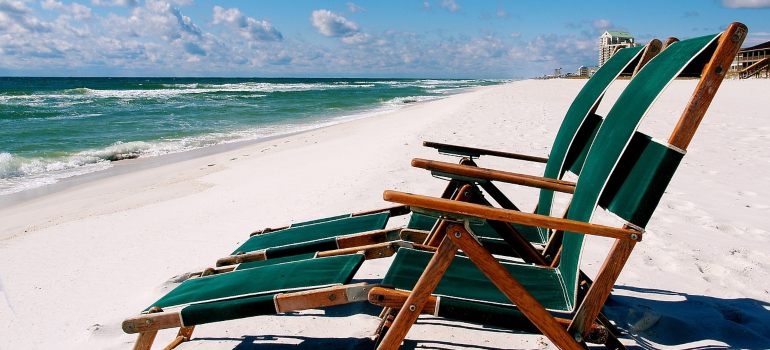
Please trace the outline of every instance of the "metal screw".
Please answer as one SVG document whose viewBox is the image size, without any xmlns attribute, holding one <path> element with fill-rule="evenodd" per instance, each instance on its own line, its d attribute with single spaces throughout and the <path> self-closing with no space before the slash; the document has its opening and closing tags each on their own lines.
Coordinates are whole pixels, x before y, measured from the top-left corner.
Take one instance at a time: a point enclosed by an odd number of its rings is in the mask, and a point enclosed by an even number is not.
<svg viewBox="0 0 770 350">
<path fill-rule="evenodd" d="M 721 66 L 717 66 L 715 70 L 716 74 L 721 74 L 723 70 Z"/>
<path fill-rule="evenodd" d="M 575 333 L 574 336 L 575 341 L 580 342 L 584 341 L 583 340 L 583 338 L 581 334 L 579 333 Z"/>
<path fill-rule="evenodd" d="M 409 306 L 409 310 L 412 312 L 416 311 L 416 306 L 413 304 Z"/>
<path fill-rule="evenodd" d="M 633 240 L 638 240 L 638 234 L 634 233 L 632 233 L 631 235 L 630 233 L 630 238 Z"/>
<path fill-rule="evenodd" d="M 328 297 L 329 300 L 332 301 L 333 301 L 337 298 L 335 294 L 330 294 Z"/>
<path fill-rule="evenodd" d="M 466 191 L 465 193 L 464 191 L 464 197 L 469 198 L 471 195 L 471 193 Z"/>
<path fill-rule="evenodd" d="M 455 230 L 454 235 L 456 238 L 460 238 L 461 237 L 461 233 L 460 231 L 456 231 Z"/>
</svg>

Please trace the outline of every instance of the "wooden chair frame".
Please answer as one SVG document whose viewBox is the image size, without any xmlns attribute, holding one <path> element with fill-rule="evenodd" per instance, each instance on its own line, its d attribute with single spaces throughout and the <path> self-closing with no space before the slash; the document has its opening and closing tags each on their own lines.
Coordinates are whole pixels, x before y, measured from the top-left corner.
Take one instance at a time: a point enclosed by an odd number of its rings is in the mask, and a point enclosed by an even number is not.
<svg viewBox="0 0 770 350">
<path fill-rule="evenodd" d="M 414 287 L 395 317 L 388 331 L 383 338 L 377 349 L 397 349 L 405 338 L 408 331 L 420 315 L 458 250 L 462 250 L 468 257 L 525 316 L 545 335 L 561 349 L 581 349 L 585 347 L 584 340 L 606 300 L 636 243 L 641 240 L 642 232 L 628 226 L 621 228 L 609 228 L 599 225 L 554 218 L 504 209 L 491 208 L 478 205 L 392 191 L 386 191 L 383 196 L 385 200 L 435 212 L 442 212 L 448 223 L 442 241 Z M 566 329 L 478 242 L 468 221 L 468 217 L 501 221 L 613 238 L 615 241 L 589 290 Z M 686 150 L 747 32 L 747 28 L 742 24 L 733 22 L 719 38 L 716 50 L 702 71 L 701 78 L 684 111 L 668 140 L 669 145 L 682 150 Z M 378 299 L 376 295 L 369 299 Z"/>
</svg>

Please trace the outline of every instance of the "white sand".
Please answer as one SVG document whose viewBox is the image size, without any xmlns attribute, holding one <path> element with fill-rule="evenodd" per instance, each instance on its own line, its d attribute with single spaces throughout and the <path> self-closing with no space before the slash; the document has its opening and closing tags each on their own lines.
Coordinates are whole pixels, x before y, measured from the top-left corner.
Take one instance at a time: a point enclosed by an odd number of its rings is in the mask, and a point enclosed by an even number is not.
<svg viewBox="0 0 770 350">
<path fill-rule="evenodd" d="M 390 205 L 380 199 L 384 188 L 437 195 L 446 183 L 408 165 L 412 157 L 453 160 L 420 146 L 422 139 L 546 155 L 565 111 L 584 80 L 523 81 L 486 88 L 440 100 L 411 106 L 397 112 L 247 146 L 235 150 L 92 181 L 0 210 L 0 349 L 129 349 L 136 337 L 121 332 L 120 321 L 139 312 L 173 286 L 170 277 L 210 265 L 242 242 L 251 230 L 346 212 Z M 625 342 L 655 347 L 691 348 L 722 345 L 734 348 L 770 348 L 770 274 L 770 232 L 770 125 L 767 114 L 770 109 L 770 80 L 725 81 L 669 190 L 622 275 L 606 311 L 634 336 Z M 286 316 L 258 317 L 197 327 L 195 339 L 181 348 L 366 348 L 377 323 L 376 308 L 364 304 Z M 551 347 L 543 336 L 514 335 L 498 329 L 424 317 L 409 335 L 406 348 L 479 349 Z M 662 138 L 667 134 L 694 86 L 694 81 L 676 81 L 656 104 L 643 128 Z M 608 244 L 607 240 L 590 240 L 583 266 L 590 273 L 594 273 Z M 541 167 L 519 162 L 483 158 L 481 165 L 538 174 Z M 367 262 L 356 278 L 375 281 L 386 271 L 390 259 Z M 525 209 L 533 208 L 534 190 L 502 186 Z M 176 331 L 160 332 L 155 346 L 167 343 Z M 606 101 L 613 101 L 624 81 L 613 86 Z M 609 217 L 600 217 L 601 222 L 614 223 Z"/>
</svg>

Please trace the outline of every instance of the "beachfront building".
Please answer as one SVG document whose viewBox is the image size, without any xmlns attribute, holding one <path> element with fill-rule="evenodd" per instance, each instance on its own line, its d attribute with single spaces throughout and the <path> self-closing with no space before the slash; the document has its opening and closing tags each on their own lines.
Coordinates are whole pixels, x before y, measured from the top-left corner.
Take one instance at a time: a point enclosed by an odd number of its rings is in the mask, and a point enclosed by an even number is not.
<svg viewBox="0 0 770 350">
<path fill-rule="evenodd" d="M 591 77 L 598 69 L 598 67 L 592 66 L 580 66 L 576 71 L 575 75 L 577 76 L 584 77 Z"/>
<path fill-rule="evenodd" d="M 770 76 L 770 41 L 746 48 L 742 48 L 736 55 L 735 59 L 731 65 L 730 70 L 730 75 L 739 77 L 741 79 L 754 77 L 769 78 Z"/>
<path fill-rule="evenodd" d="M 619 49 L 627 47 L 634 47 L 639 44 L 636 44 L 633 36 L 629 32 L 615 31 L 606 31 L 599 37 L 599 59 L 598 66 L 600 67 Z"/>
</svg>

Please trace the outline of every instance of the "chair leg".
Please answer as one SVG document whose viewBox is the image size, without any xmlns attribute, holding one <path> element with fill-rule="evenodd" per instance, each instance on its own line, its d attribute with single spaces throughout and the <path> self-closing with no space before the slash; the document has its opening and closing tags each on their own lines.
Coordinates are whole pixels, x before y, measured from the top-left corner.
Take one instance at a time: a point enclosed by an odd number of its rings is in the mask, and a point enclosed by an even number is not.
<svg viewBox="0 0 770 350">
<path fill-rule="evenodd" d="M 425 304 L 447 270 L 457 251 L 457 247 L 451 239 L 444 238 L 429 263 L 426 267 L 406 301 L 405 306 L 400 309 L 391 326 L 376 349 L 381 350 L 397 349 L 401 344 L 409 330 L 419 316 Z M 449 225 L 448 230 L 452 227 L 457 225 Z"/>
<path fill-rule="evenodd" d="M 181 327 L 178 332 L 177 337 L 168 345 L 163 350 L 171 350 L 175 348 L 183 342 L 188 341 L 192 338 L 192 334 L 195 326 L 188 327 Z"/>
<path fill-rule="evenodd" d="M 467 228 L 457 225 L 452 225 L 452 234 L 447 235 L 494 284 L 504 294 L 514 303 L 537 328 L 561 349 L 584 349 L 585 345 L 569 335 L 549 312 L 490 254 L 474 237 Z"/>
<path fill-rule="evenodd" d="M 590 325 L 598 316 L 613 286 L 635 246 L 636 241 L 617 239 L 613 245 L 608 256 L 605 260 L 597 275 L 596 279 L 591 285 L 577 311 L 572 323 L 569 328 L 570 334 L 581 334 L 586 330 L 586 325 Z"/>
<path fill-rule="evenodd" d="M 132 350 L 150 350 L 158 331 L 149 331 L 140 333 Z"/>
</svg>

